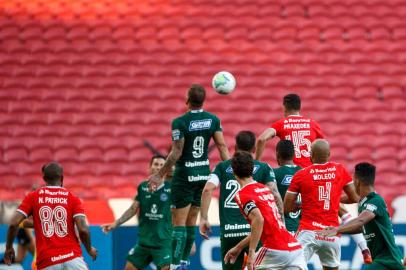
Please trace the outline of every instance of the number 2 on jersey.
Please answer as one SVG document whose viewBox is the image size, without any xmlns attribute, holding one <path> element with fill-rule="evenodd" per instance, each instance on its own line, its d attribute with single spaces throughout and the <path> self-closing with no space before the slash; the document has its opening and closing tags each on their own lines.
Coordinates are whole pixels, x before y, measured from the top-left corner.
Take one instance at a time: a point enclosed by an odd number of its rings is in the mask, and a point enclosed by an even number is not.
<svg viewBox="0 0 406 270">
<path fill-rule="evenodd" d="M 198 136 L 194 139 L 193 143 L 193 147 L 194 151 L 192 153 L 194 158 L 200 158 L 204 153 L 204 138 L 202 136 Z"/>
<path fill-rule="evenodd" d="M 319 201 L 324 201 L 324 204 L 323 209 L 325 210 L 329 210 L 330 208 L 330 203 L 331 185 L 332 185 L 331 182 L 327 182 L 326 185 L 326 187 L 322 186 L 319 186 Z"/>
<path fill-rule="evenodd" d="M 45 237 L 51 237 L 55 234 L 60 237 L 65 237 L 67 234 L 67 212 L 65 208 L 61 206 L 58 206 L 53 209 L 48 206 L 44 206 L 39 209 L 39 218 L 40 216 L 42 230 Z"/>
<path fill-rule="evenodd" d="M 287 140 L 291 140 L 294 145 L 295 153 L 296 158 L 306 157 L 310 157 L 310 153 L 309 151 L 311 146 L 311 142 L 305 137 L 310 136 L 310 131 L 308 130 L 305 130 L 301 131 L 292 131 L 292 136 L 288 135 L 285 137 Z M 303 146 L 307 146 L 305 150 L 303 150 L 299 149 Z"/>
<path fill-rule="evenodd" d="M 226 198 L 224 203 L 224 207 L 227 208 L 238 208 L 238 207 L 237 203 L 233 201 L 234 198 L 236 193 L 237 193 L 240 188 L 240 187 L 239 183 L 235 180 L 229 180 L 226 184 L 226 190 L 231 190 L 229 194 Z"/>
</svg>

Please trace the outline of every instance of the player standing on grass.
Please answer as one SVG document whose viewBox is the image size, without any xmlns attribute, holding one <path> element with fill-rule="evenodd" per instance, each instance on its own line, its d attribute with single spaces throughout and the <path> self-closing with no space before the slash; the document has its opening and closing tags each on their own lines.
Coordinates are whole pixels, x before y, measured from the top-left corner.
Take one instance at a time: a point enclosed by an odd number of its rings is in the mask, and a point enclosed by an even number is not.
<svg viewBox="0 0 406 270">
<path fill-rule="evenodd" d="M 169 270 L 171 262 L 171 235 L 172 231 L 171 220 L 171 209 L 170 194 L 171 190 L 169 182 L 161 180 L 155 192 L 150 193 L 147 181 L 142 182 L 138 187 L 138 191 L 132 205 L 123 213 L 121 217 L 111 224 L 106 224 L 102 225 L 103 232 L 107 233 L 124 223 L 134 216 L 139 212 L 139 225 L 138 242 L 130 251 L 128 255 L 125 270 L 141 270 L 145 268 L 152 262 L 161 270 Z M 165 161 L 164 156 L 153 156 L 150 162 L 150 173 L 153 174 L 158 172 L 162 167 Z"/>
<path fill-rule="evenodd" d="M 311 119 L 300 115 L 301 105 L 301 98 L 296 94 L 289 94 L 283 97 L 284 115 L 285 117 L 275 122 L 260 135 L 257 144 L 256 159 L 261 160 L 265 147 L 266 142 L 277 135 L 282 140 L 289 140 L 293 142 L 295 151 L 294 159 L 293 160 L 295 164 L 303 168 L 311 165 L 310 156 L 310 151 L 311 143 L 318 138 L 323 138 L 324 136 L 318 123 Z"/>
<path fill-rule="evenodd" d="M 33 216 L 33 224 L 36 237 L 37 265 L 37 269 L 56 270 L 62 269 L 77 270 L 87 270 L 88 268 L 82 257 L 82 251 L 77 237 L 75 231 L 75 224 L 78 230 L 80 239 L 89 255 L 95 260 L 97 256 L 97 250 L 91 246 L 90 234 L 81 201 L 69 191 L 62 187 L 63 181 L 63 171 L 62 166 L 55 162 L 51 162 L 42 167 L 43 178 L 47 185 L 31 192 L 26 196 L 15 214 L 12 218 L 8 231 L 5 255 L 4 259 L 7 264 L 10 264 L 15 255 L 13 247 L 13 243 L 19 224 L 29 217 Z"/>
<path fill-rule="evenodd" d="M 361 196 L 358 209 L 359 216 L 345 224 L 334 228 L 328 228 L 324 231 L 319 231 L 318 234 L 322 237 L 334 237 L 339 234 L 351 234 L 363 232 L 365 238 L 372 255 L 373 260 L 372 264 L 366 266 L 364 270 L 401 270 L 405 269 L 402 263 L 402 257 L 398 248 L 395 243 L 393 230 L 386 204 L 383 198 L 375 192 L 374 184 L 375 180 L 375 166 L 368 163 L 360 163 L 355 166 L 354 181 L 357 193 Z"/>
<path fill-rule="evenodd" d="M 220 219 L 221 258 L 224 258 L 227 252 L 247 236 L 250 232 L 250 227 L 245 218 L 242 216 L 237 204 L 233 199 L 240 186 L 235 178 L 231 164 L 231 160 L 227 160 L 219 163 L 215 168 L 205 186 L 202 195 L 201 216 L 199 229 L 202 236 L 207 239 L 210 232 L 210 225 L 208 221 L 208 211 L 213 191 L 220 185 L 219 211 Z M 283 203 L 276 186 L 273 172 L 268 164 L 254 160 L 253 179 L 269 187 L 274 195 L 280 214 L 283 215 Z M 240 131 L 236 137 L 236 142 L 235 151 L 243 151 L 252 155 L 255 151 L 255 134 L 250 131 Z M 239 270 L 243 269 L 244 253 L 242 251 L 233 264 L 226 264 L 222 260 L 222 270 Z"/>
<path fill-rule="evenodd" d="M 208 153 L 209 143 L 212 137 L 218 149 L 222 160 L 227 160 L 229 156 L 228 150 L 224 140 L 220 120 L 215 115 L 203 110 L 203 106 L 206 96 L 205 89 L 200 85 L 195 84 L 189 89 L 186 103 L 188 107 L 188 112 L 172 121 L 172 149 L 162 169 L 156 174 L 150 177 L 152 189 L 162 179 L 176 162 L 176 166 L 172 181 L 173 227 L 173 235 L 172 260 L 173 268 L 178 269 L 186 269 L 190 251 L 195 239 L 195 230 L 196 222 L 200 207 L 201 194 L 206 182 L 209 178 L 210 172 Z"/>
<path fill-rule="evenodd" d="M 280 140 L 276 146 L 276 156 L 279 167 L 274 169 L 275 177 L 278 189 L 282 198 L 284 198 L 287 190 L 290 184 L 294 174 L 302 168 L 293 163 L 294 151 L 294 146 L 292 142 L 288 140 Z M 286 213 L 284 216 L 286 229 L 293 234 L 295 234 L 298 228 L 299 224 L 301 210 L 294 212 Z M 298 203 L 301 201 L 298 195 Z"/>
<path fill-rule="evenodd" d="M 254 167 L 254 162 L 251 154 L 246 152 L 236 152 L 232 160 L 231 164 L 234 174 L 241 188 L 237 193 L 235 197 L 237 203 L 242 213 L 249 222 L 251 226 L 251 233 L 227 253 L 224 259 L 226 263 L 233 263 L 237 258 L 243 249 L 248 245 L 247 270 L 281 269 L 290 270 L 305 270 L 307 268 L 300 243 L 286 230 L 276 205 L 274 197 L 269 188 L 262 184 L 255 182 L 252 178 L 252 174 Z M 263 245 L 255 255 L 255 252 L 260 239 Z"/>
<path fill-rule="evenodd" d="M 293 212 L 298 210 L 297 201 L 298 194 L 301 194 L 302 202 L 301 208 L 302 212 L 297 238 L 304 248 L 304 254 L 307 262 L 310 260 L 314 253 L 318 255 L 324 270 L 333 270 L 338 268 L 340 264 L 341 250 L 339 241 L 339 237 L 323 237 L 317 236 L 315 231 L 331 226 L 338 226 L 338 213 L 340 202 L 345 203 L 353 203 L 358 202 L 359 197 L 356 193 L 354 185 L 351 177 L 344 167 L 339 163 L 329 162 L 330 152 L 330 148 L 328 142 L 322 139 L 318 139 L 311 144 L 311 157 L 313 164 L 297 172 L 294 176 L 286 194 L 284 200 L 285 213 Z M 347 194 L 346 198 L 341 198 L 342 190 Z"/>
</svg>

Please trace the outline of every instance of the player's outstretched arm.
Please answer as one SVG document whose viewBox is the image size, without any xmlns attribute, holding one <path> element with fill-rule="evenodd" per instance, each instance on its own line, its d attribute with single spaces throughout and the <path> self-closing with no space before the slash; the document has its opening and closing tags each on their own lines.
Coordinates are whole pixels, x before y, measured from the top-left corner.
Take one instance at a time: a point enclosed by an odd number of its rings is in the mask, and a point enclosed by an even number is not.
<svg viewBox="0 0 406 270">
<path fill-rule="evenodd" d="M 265 130 L 259 137 L 256 144 L 256 158 L 257 160 L 261 160 L 265 147 L 267 141 L 272 138 L 276 135 L 276 132 L 274 128 L 269 128 Z"/>
<path fill-rule="evenodd" d="M 87 252 L 91 257 L 94 260 L 92 261 L 96 260 L 97 254 L 98 254 L 97 249 L 91 246 L 91 242 L 90 233 L 88 225 L 84 216 L 76 216 L 74 219 L 76 226 L 78 230 L 80 239 L 83 244 L 85 247 Z"/>
<path fill-rule="evenodd" d="M 284 213 L 287 214 L 291 212 L 295 212 L 299 210 L 299 207 L 297 203 L 297 199 L 298 195 L 297 193 L 293 193 L 289 191 L 286 192 L 284 199 Z"/>
<path fill-rule="evenodd" d="M 217 186 L 209 181 L 206 183 L 202 193 L 201 202 L 201 208 L 199 228 L 199 232 L 202 237 L 206 239 L 209 239 L 209 235 L 211 231 L 210 225 L 208 221 L 208 212 L 210 205 L 213 191 L 215 190 Z"/>
<path fill-rule="evenodd" d="M 101 225 L 102 231 L 105 233 L 107 233 L 124 223 L 128 221 L 131 218 L 136 215 L 137 212 L 139 207 L 139 202 L 136 200 L 134 200 L 134 201 L 130 207 L 121 215 L 121 217 L 114 222 L 109 224 L 105 224 Z"/>
<path fill-rule="evenodd" d="M 248 218 L 250 221 L 251 225 L 251 229 L 249 245 L 248 250 L 247 269 L 253 269 L 254 262 L 256 249 L 260 240 L 260 238 L 262 234 L 264 222 L 264 219 L 259 209 L 255 208 L 249 213 Z"/>
<path fill-rule="evenodd" d="M 227 160 L 231 157 L 230 156 L 223 134 L 223 132 L 219 131 L 218 131 L 213 134 L 213 139 L 219 152 L 220 156 L 223 161 Z"/>
<path fill-rule="evenodd" d="M 16 212 L 13 216 L 10 222 L 7 234 L 6 247 L 5 253 L 4 256 L 4 261 L 7 265 L 11 265 L 15 257 L 15 252 L 13 247 L 13 243 L 17 233 L 19 225 L 26 217 L 21 213 L 20 212 Z"/>
<path fill-rule="evenodd" d="M 275 202 L 277 206 L 279 212 L 281 216 L 281 218 L 284 222 L 284 208 L 282 199 L 278 190 L 277 185 L 275 182 L 271 182 L 267 183 L 267 186 L 271 191 L 275 198 Z"/>
<path fill-rule="evenodd" d="M 358 203 L 360 198 L 358 194 L 356 192 L 355 187 L 353 183 L 350 183 L 343 187 L 343 189 L 344 191 L 347 196 L 348 197 L 343 196 L 341 197 L 340 202 L 345 204 Z"/>
<path fill-rule="evenodd" d="M 338 227 L 332 228 L 328 228 L 325 230 L 316 232 L 320 235 L 327 236 L 334 236 L 338 234 L 355 234 L 362 233 L 362 230 L 363 226 L 375 218 L 375 214 L 373 212 L 366 210 L 364 210 L 358 217 L 351 220 L 349 222 Z"/>
</svg>

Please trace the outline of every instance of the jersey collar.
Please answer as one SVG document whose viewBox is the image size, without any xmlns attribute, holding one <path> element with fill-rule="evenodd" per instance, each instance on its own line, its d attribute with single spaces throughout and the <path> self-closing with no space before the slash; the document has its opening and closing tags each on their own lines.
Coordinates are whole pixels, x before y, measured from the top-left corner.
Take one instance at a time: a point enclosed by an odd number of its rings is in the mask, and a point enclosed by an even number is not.
<svg viewBox="0 0 406 270">
<path fill-rule="evenodd" d="M 250 185 L 255 184 L 257 183 L 254 179 L 253 182 L 246 184 L 243 188 L 242 186 L 241 190 Z"/>
<path fill-rule="evenodd" d="M 59 188 L 62 189 L 66 189 L 64 187 L 58 186 L 44 186 L 44 188 L 48 188 L 55 189 Z"/>
<path fill-rule="evenodd" d="M 200 110 L 190 110 L 191 113 L 198 113 L 203 112 L 203 109 L 198 109 Z"/>
<path fill-rule="evenodd" d="M 157 191 L 164 187 L 165 183 L 163 183 L 158 187 L 157 187 L 156 191 Z"/>
</svg>

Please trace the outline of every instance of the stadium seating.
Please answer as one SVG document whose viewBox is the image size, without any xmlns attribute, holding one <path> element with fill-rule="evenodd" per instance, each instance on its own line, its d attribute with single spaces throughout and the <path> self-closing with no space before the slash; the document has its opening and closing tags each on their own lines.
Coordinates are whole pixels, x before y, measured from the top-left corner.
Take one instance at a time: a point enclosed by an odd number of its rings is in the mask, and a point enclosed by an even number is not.
<svg viewBox="0 0 406 270">
<path fill-rule="evenodd" d="M 243 129 L 251 129 L 258 134 L 272 122 L 282 116 L 281 97 L 288 92 L 298 92 L 303 98 L 303 113 L 317 119 L 332 144 L 333 157 L 350 167 L 361 160 L 370 160 L 378 164 L 378 188 L 390 198 L 402 192 L 396 185 L 405 185 L 406 118 L 402 116 L 406 108 L 406 4 L 399 0 L 377 1 L 353 0 L 326 2 L 320 0 L 302 1 L 239 0 L 232 3 L 222 0 L 211 3 L 199 0 L 152 1 L 135 4 L 128 0 L 100 0 L 88 2 L 61 0 L 46 1 L 42 0 L 23 1 L 3 0 L 0 9 L 0 63 L 2 67 L 0 74 L 0 198 L 20 197 L 19 192 L 39 182 L 41 164 L 55 159 L 65 165 L 66 184 L 84 197 L 132 196 L 136 183 L 147 176 L 147 164 L 153 150 L 166 154 L 170 146 L 170 120 L 185 110 L 184 99 L 187 88 L 193 82 L 204 84 L 208 90 L 207 109 L 222 117 L 225 135 L 231 150 L 235 133 Z M 237 77 L 238 89 L 230 96 L 220 96 L 210 90 L 211 75 L 220 70 L 228 70 Z M 273 140 L 265 151 L 265 159 L 275 166 Z M 220 160 L 215 150 L 209 155 L 214 163 Z M 94 192 L 89 192 L 88 186 L 95 186 Z"/>
</svg>

